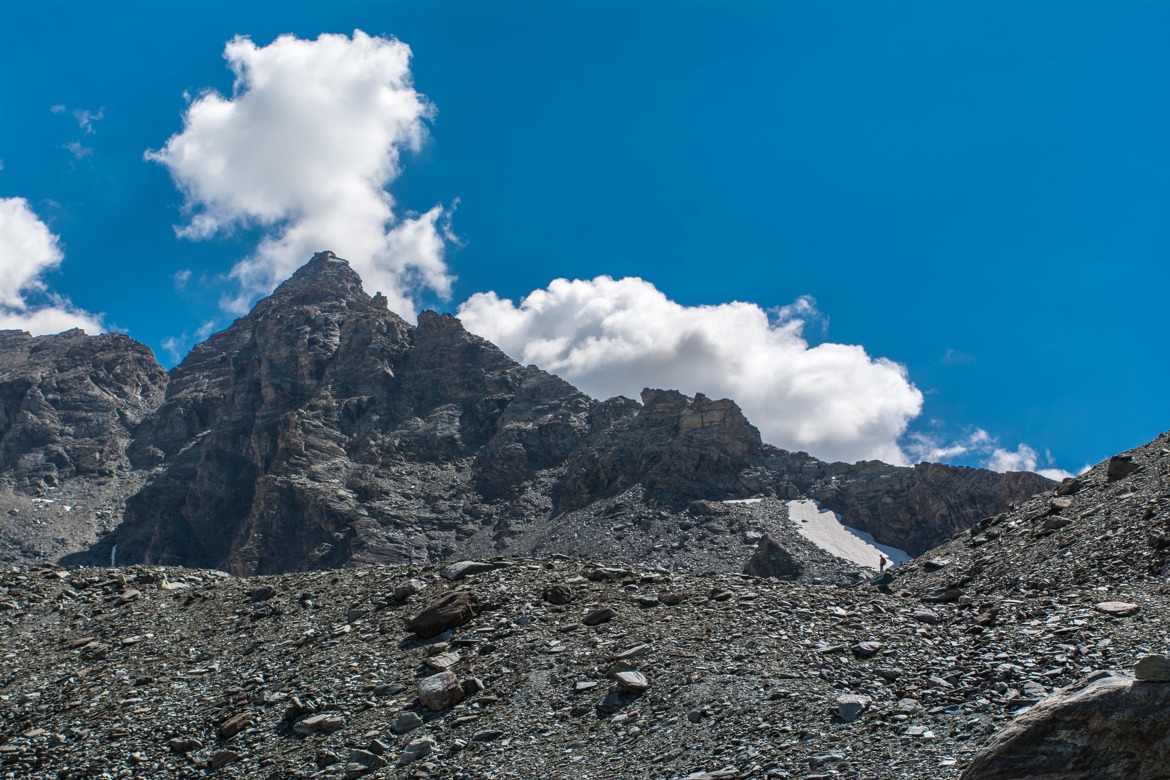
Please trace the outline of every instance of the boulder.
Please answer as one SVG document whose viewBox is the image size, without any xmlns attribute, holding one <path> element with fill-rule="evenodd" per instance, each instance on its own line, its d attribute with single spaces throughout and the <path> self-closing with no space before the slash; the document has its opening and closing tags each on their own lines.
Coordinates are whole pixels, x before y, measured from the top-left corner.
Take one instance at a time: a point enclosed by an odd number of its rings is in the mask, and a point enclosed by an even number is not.
<svg viewBox="0 0 1170 780">
<path fill-rule="evenodd" d="M 1142 657 L 1135 665 L 1134 672 L 1136 680 L 1156 682 L 1170 682 L 1170 659 L 1166 655 L 1156 654 Z"/>
<path fill-rule="evenodd" d="M 849 694 L 839 696 L 836 700 L 837 710 L 838 716 L 847 723 L 856 720 L 869 705 L 871 701 L 870 697 L 861 695 Z"/>
<path fill-rule="evenodd" d="M 1026 712 L 993 738 L 992 743 L 977 754 L 960 778 L 964 780 L 1165 780 L 1170 762 L 1170 741 L 1167 737 L 1167 725 L 1170 721 L 1170 685 L 1111 675 L 1093 681 L 1081 689 L 1057 692 Z"/>
<path fill-rule="evenodd" d="M 490 563 L 470 560 L 466 560 L 450 564 L 441 570 L 440 575 L 445 579 L 453 581 L 461 580 L 468 576 L 494 570 L 497 565 Z"/>
<path fill-rule="evenodd" d="M 449 671 L 444 671 L 424 678 L 419 684 L 419 701 L 430 710 L 437 711 L 453 706 L 463 700 L 465 693 L 455 674 Z"/>
<path fill-rule="evenodd" d="M 570 586 L 563 584 L 549 584 L 543 590 L 542 595 L 542 599 L 550 604 L 559 605 L 567 605 L 573 600 L 573 592 Z"/>
<path fill-rule="evenodd" d="M 480 610 L 479 600 L 469 591 L 452 591 L 437 600 L 409 621 L 409 628 L 418 637 L 424 639 L 434 637 L 448 630 L 464 625 L 477 615 Z"/>
<path fill-rule="evenodd" d="M 1097 603 L 1095 607 L 1098 611 L 1104 614 L 1115 617 L 1124 617 L 1131 616 L 1140 611 L 1140 606 L 1129 602 L 1109 601 Z"/>
<path fill-rule="evenodd" d="M 1116 455 L 1110 458 L 1107 467 L 1107 475 L 1110 480 L 1122 479 L 1137 471 L 1140 467 L 1138 464 L 1134 463 L 1131 455 Z"/>
<path fill-rule="evenodd" d="M 802 572 L 802 567 L 786 550 L 765 534 L 759 539 L 756 549 L 745 566 L 745 573 L 754 576 L 784 579 L 791 579 L 798 578 Z"/>
</svg>

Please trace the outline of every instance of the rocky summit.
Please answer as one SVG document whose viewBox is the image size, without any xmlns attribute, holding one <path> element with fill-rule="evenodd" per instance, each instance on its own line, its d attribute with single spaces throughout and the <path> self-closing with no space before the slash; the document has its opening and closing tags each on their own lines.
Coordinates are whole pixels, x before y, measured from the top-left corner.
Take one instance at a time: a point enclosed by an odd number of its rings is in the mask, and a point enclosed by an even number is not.
<svg viewBox="0 0 1170 780">
<path fill-rule="evenodd" d="M 72 564 L 147 563 L 216 568 L 236 574 L 274 573 L 368 563 L 417 563 L 505 554 L 596 557 L 694 571 L 752 572 L 772 576 L 829 580 L 877 566 L 877 551 L 862 565 L 806 540 L 785 502 L 808 499 L 881 543 L 917 554 L 1052 484 L 1037 475 L 924 464 L 905 469 L 876 462 L 828 463 L 766 445 L 733 401 L 647 389 L 639 399 L 593 400 L 556 376 L 518 364 L 449 316 L 423 312 L 416 327 L 387 310 L 385 297 L 367 295 L 349 264 L 328 252 L 317 255 L 246 316 L 198 346 L 166 377 L 142 347 L 123 337 L 64 334 L 47 340 L 15 335 L 0 344 L 6 363 L 25 365 L 24 352 L 46 353 L 53 339 L 68 339 L 76 355 L 59 376 L 39 363 L 42 382 L 86 381 L 108 413 L 86 425 L 29 412 L 54 440 L 105 453 L 102 493 L 75 457 L 53 460 L 29 435 L 5 435 L 9 461 L 0 464 L 37 504 L 17 506 L 9 496 L 0 556 L 12 562 L 61 561 Z M 104 520 L 86 535 L 64 529 L 99 513 Z M 6 463 L 37 463 L 41 471 L 15 470 Z M 68 497 L 69 517 L 52 511 Z"/>
</svg>

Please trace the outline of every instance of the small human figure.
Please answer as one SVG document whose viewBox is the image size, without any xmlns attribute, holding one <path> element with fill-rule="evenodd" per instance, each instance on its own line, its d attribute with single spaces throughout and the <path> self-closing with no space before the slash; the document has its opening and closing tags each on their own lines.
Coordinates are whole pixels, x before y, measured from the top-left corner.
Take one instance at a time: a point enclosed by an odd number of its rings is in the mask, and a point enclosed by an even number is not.
<svg viewBox="0 0 1170 780">
<path fill-rule="evenodd" d="M 879 564 L 879 572 L 884 572 L 885 567 L 886 567 L 888 562 L 884 554 L 879 556 L 880 557 Z"/>
</svg>

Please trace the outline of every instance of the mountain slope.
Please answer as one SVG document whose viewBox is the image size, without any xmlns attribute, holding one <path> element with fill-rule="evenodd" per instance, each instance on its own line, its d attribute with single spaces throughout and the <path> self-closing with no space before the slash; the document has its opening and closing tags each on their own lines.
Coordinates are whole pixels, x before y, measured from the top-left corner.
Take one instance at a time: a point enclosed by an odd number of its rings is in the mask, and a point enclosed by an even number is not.
<svg viewBox="0 0 1170 780">
<path fill-rule="evenodd" d="M 1008 511 L 986 517 L 975 526 L 906 567 L 899 577 L 900 586 L 922 592 L 954 589 L 980 597 L 1057 594 L 1073 587 L 1095 587 L 1101 594 L 1130 602 L 1150 588 L 1162 587 L 1170 568 L 1170 431 L 1151 442 L 1114 457 L 1051 490 L 1035 495 Z"/>
</svg>

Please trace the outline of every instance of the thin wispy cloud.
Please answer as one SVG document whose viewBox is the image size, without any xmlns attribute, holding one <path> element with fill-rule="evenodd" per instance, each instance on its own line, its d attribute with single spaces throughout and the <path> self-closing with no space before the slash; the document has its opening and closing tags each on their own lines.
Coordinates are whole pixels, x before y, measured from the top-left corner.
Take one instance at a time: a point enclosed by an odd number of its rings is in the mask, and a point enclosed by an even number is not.
<svg viewBox="0 0 1170 780">
<path fill-rule="evenodd" d="M 104 106 L 95 112 L 84 109 L 75 109 L 72 114 L 84 134 L 88 135 L 95 134 L 94 123 L 104 119 Z"/>
<path fill-rule="evenodd" d="M 55 333 L 76 327 L 82 328 L 92 334 L 104 331 L 102 316 L 81 310 L 49 288 L 44 276 L 59 266 L 63 259 L 59 239 L 35 213 L 23 197 L 0 198 L 0 329 L 16 329 L 28 331 L 36 335 Z"/>
<path fill-rule="evenodd" d="M 104 118 L 104 106 L 96 111 L 80 108 L 70 111 L 64 104 L 57 104 L 50 107 L 51 113 L 64 115 L 70 113 L 84 136 L 96 134 L 95 123 Z M 85 145 L 78 139 L 73 139 L 60 146 L 70 153 L 76 162 L 93 154 L 93 148 Z"/>
<path fill-rule="evenodd" d="M 93 150 L 92 147 L 86 147 L 78 141 L 74 140 L 61 145 L 62 147 L 71 153 L 75 160 L 80 160 L 92 154 Z"/>
<path fill-rule="evenodd" d="M 950 366 L 968 365 L 976 362 L 976 358 L 972 355 L 961 351 L 948 346 L 939 362 L 943 365 Z"/>
<path fill-rule="evenodd" d="M 368 291 L 383 291 L 394 311 L 411 319 L 423 294 L 449 298 L 453 278 L 444 259 L 449 233 L 449 211 L 439 204 L 420 213 L 402 212 L 387 189 L 402 174 L 402 153 L 419 150 L 427 137 L 426 122 L 436 113 L 430 102 L 414 88 L 410 66 L 411 48 L 396 39 L 370 36 L 358 30 L 351 36 L 329 34 L 307 41 L 287 34 L 262 47 L 243 36 L 228 42 L 223 53 L 236 79 L 230 97 L 208 89 L 196 96 L 185 112 L 183 130 L 170 138 L 162 148 L 146 152 L 146 159 L 165 165 L 184 198 L 187 221 L 175 229 L 180 237 L 197 241 L 245 227 L 260 227 L 264 234 L 257 247 L 229 272 L 236 289 L 221 302 L 230 313 L 243 313 L 256 297 L 269 292 L 317 251 L 331 250 L 348 259 L 360 274 Z"/>
</svg>

